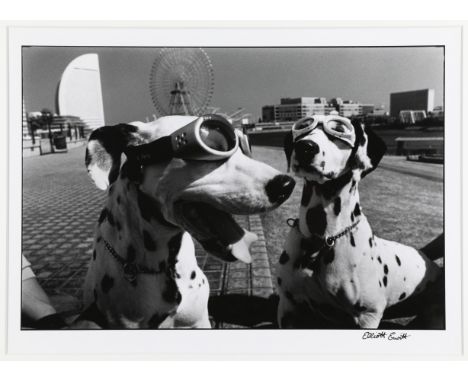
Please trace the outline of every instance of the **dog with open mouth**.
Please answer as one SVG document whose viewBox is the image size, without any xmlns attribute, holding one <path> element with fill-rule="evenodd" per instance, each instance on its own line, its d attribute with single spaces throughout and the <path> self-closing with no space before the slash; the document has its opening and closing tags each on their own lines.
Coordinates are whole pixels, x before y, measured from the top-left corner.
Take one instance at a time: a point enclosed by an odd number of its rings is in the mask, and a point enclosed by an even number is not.
<svg viewBox="0 0 468 382">
<path fill-rule="evenodd" d="M 250 148 L 240 132 L 236 131 L 227 120 L 216 114 L 201 117 L 183 116 L 168 116 L 149 123 L 135 122 L 96 129 L 90 136 L 86 153 L 86 167 L 96 186 L 108 193 L 106 204 L 100 215 L 95 232 L 94 250 L 84 285 L 85 310 L 76 322 L 74 327 L 101 328 L 210 328 L 207 304 L 209 295 L 208 280 L 196 263 L 193 236 L 210 254 L 227 261 L 251 261 L 249 247 L 256 239 L 256 235 L 241 228 L 233 218 L 233 214 L 254 214 L 276 208 L 290 196 L 295 184 L 292 178 L 250 157 Z"/>
<path fill-rule="evenodd" d="M 304 179 L 304 183 L 298 219 L 289 219 L 291 229 L 286 240 L 284 250 L 279 258 L 277 283 L 279 292 L 278 320 L 280 328 L 378 328 L 384 313 L 389 309 L 406 303 L 413 308 L 420 307 L 424 311 L 426 294 L 434 286 L 443 285 L 443 271 L 423 253 L 406 245 L 377 237 L 362 210 L 359 197 L 358 186 L 361 179 L 376 168 L 386 150 L 384 142 L 371 130 L 367 130 L 360 122 L 334 115 L 318 115 L 298 120 L 285 138 L 285 151 L 288 164 L 296 174 Z"/>
</svg>

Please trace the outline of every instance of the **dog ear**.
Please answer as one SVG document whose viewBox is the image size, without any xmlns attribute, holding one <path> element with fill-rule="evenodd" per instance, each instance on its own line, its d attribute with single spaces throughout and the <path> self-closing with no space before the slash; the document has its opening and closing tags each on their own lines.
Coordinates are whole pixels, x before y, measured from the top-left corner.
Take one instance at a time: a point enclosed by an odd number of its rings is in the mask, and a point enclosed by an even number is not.
<svg viewBox="0 0 468 382">
<path fill-rule="evenodd" d="M 355 130 L 356 138 L 356 151 L 354 157 L 354 161 L 353 168 L 356 169 L 361 170 L 361 179 L 376 168 L 385 153 L 387 148 L 384 142 L 375 132 L 370 129 L 365 129 L 364 125 L 359 121 L 352 121 Z"/>
<path fill-rule="evenodd" d="M 123 124 L 112 126 L 107 126 L 101 127 L 93 131 L 90 136 L 88 141 L 85 158 L 85 164 L 91 177 L 99 189 L 106 190 L 108 186 L 116 180 L 120 170 L 121 156 L 125 148 L 129 145 L 134 144 L 138 144 L 141 140 L 138 133 L 138 128 L 132 125 Z"/>
<path fill-rule="evenodd" d="M 285 136 L 284 139 L 283 143 L 284 151 L 286 156 L 287 164 L 287 171 L 289 171 L 290 170 L 291 158 L 293 150 L 293 138 L 292 131 L 288 131 Z"/>
</svg>

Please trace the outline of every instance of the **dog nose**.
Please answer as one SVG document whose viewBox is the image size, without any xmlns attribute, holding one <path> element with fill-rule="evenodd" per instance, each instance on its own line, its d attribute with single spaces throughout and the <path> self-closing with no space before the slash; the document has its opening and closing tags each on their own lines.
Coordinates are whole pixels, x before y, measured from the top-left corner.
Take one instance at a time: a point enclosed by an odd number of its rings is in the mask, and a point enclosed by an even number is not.
<svg viewBox="0 0 468 382">
<path fill-rule="evenodd" d="M 315 156 L 320 151 L 319 147 L 315 142 L 307 140 L 302 140 L 295 143 L 294 147 L 295 155 L 296 160 L 301 164 L 309 164 Z"/>
<path fill-rule="evenodd" d="M 265 188 L 268 198 L 271 203 L 281 203 L 285 201 L 291 194 L 294 188 L 295 184 L 295 180 L 287 175 L 277 175 L 266 184 Z"/>
</svg>

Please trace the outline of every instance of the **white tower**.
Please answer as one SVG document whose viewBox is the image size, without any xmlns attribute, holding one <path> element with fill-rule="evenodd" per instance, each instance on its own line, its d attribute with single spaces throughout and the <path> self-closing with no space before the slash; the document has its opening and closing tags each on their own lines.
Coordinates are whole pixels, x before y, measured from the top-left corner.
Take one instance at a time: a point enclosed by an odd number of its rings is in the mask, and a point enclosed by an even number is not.
<svg viewBox="0 0 468 382">
<path fill-rule="evenodd" d="M 98 54 L 84 54 L 71 61 L 63 72 L 60 82 L 58 92 L 58 107 L 60 115 L 78 116 L 92 129 L 105 125 L 99 63 Z"/>
</svg>

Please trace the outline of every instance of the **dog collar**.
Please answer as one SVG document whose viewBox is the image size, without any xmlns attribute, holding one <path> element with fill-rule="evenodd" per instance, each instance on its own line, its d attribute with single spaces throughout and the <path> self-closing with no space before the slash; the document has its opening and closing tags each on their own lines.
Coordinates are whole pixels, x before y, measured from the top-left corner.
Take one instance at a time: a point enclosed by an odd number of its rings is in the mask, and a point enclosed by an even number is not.
<svg viewBox="0 0 468 382">
<path fill-rule="evenodd" d="M 157 269 L 150 268 L 142 265 L 137 264 L 128 261 L 117 253 L 113 247 L 104 239 L 103 240 L 106 249 L 122 268 L 124 274 L 124 278 L 131 283 L 135 282 L 137 275 L 140 274 L 156 275 L 165 272 L 166 269 L 165 264 Z"/>
<path fill-rule="evenodd" d="M 331 235 L 323 237 L 315 234 L 314 235 L 322 240 L 323 240 L 324 244 L 317 252 L 326 247 L 333 248 L 336 242 L 336 240 L 347 234 L 357 227 L 361 220 L 359 218 L 358 220 L 335 235 Z M 306 236 L 300 231 L 299 223 L 299 219 L 289 218 L 287 221 L 288 226 L 298 229 L 302 236 Z"/>
</svg>

